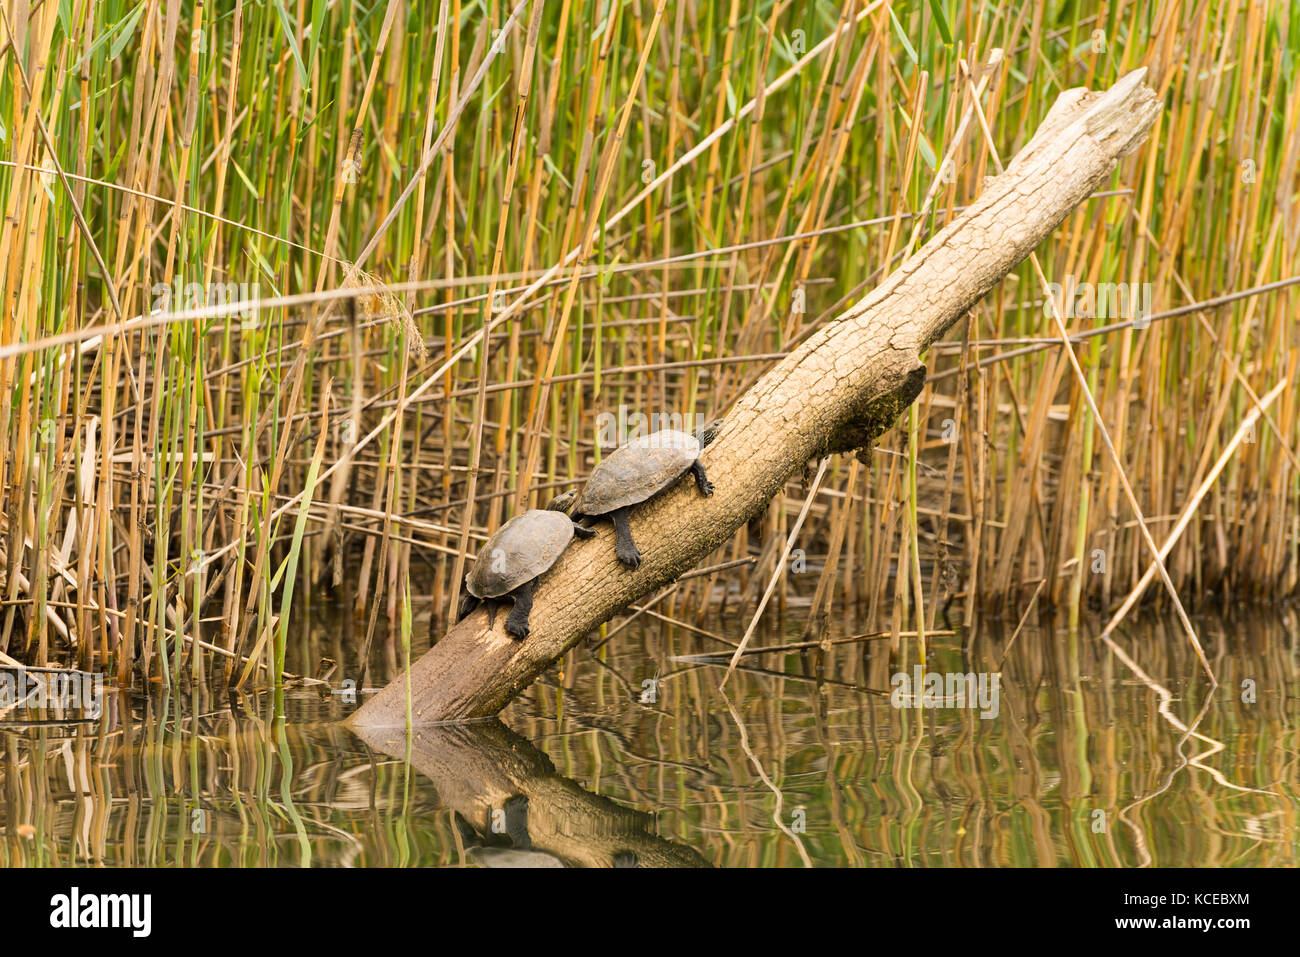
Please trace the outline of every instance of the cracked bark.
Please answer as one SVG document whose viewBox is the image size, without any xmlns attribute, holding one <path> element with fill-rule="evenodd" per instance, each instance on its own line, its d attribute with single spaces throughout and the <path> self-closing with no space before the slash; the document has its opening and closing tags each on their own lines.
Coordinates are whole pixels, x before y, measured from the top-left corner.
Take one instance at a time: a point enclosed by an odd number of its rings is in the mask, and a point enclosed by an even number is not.
<svg viewBox="0 0 1300 957">
<path fill-rule="evenodd" d="M 766 504 L 807 461 L 829 452 L 844 452 L 866 445 L 917 396 L 925 376 L 918 356 L 1050 234 L 1057 225 L 1108 178 L 1117 163 L 1144 139 L 1160 109 L 1154 92 L 1143 83 L 1146 70 L 1137 70 L 1100 94 L 1080 88 L 1063 92 L 1035 134 L 1000 175 L 987 181 L 979 198 L 862 300 L 817 332 L 773 368 L 733 405 L 716 440 L 701 455 L 717 491 L 707 500 L 686 480 L 633 511 L 632 528 L 643 555 L 642 565 L 632 572 L 615 561 L 612 526 L 602 522 L 595 540 L 574 543 L 538 584 L 528 640 L 519 643 L 504 634 L 504 615 L 490 632 L 482 609 L 457 624 L 404 674 L 368 701 L 348 720 L 357 728 L 405 725 L 408 685 L 414 725 L 481 717 L 495 714 L 585 634 L 637 600 L 666 585 L 724 543 Z"/>
</svg>

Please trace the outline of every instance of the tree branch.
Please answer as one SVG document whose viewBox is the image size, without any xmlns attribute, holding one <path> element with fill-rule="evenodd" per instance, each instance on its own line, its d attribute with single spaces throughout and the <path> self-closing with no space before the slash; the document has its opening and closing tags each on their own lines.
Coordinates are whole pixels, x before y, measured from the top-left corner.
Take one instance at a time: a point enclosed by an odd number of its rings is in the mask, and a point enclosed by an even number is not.
<svg viewBox="0 0 1300 957">
<path fill-rule="evenodd" d="M 504 614 L 490 632 L 482 609 L 456 625 L 405 674 L 363 705 L 349 721 L 360 728 L 404 725 L 408 679 L 415 725 L 494 715 L 584 635 L 637 600 L 666 585 L 721 545 L 763 508 L 810 459 L 867 445 L 919 392 L 925 373 L 918 356 L 1037 246 L 1110 175 L 1118 161 L 1142 142 L 1159 112 L 1159 103 L 1138 69 L 1101 94 L 1077 88 L 1062 93 L 1033 138 L 998 177 L 988 180 L 980 197 L 867 296 L 817 332 L 758 381 L 731 409 L 718 436 L 701 456 L 717 492 L 710 498 L 703 497 L 686 481 L 635 509 L 631 523 L 644 559 L 634 572 L 616 562 L 610 523 L 601 523 L 595 540 L 574 543 L 538 583 L 528 640 L 516 643 L 503 632 Z"/>
</svg>

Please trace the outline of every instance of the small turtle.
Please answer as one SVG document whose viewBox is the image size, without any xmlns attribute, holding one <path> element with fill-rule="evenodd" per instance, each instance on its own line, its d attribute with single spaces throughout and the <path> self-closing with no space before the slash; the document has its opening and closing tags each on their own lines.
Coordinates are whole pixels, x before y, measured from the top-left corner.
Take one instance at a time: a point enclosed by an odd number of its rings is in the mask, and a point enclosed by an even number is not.
<svg viewBox="0 0 1300 957">
<path fill-rule="evenodd" d="M 574 508 L 574 518 L 608 516 L 613 522 L 616 533 L 615 554 L 623 564 L 635 569 L 641 562 L 641 555 L 631 535 L 629 515 L 632 508 L 671 486 L 687 472 L 691 473 L 701 493 L 710 497 L 714 490 L 699 459 L 701 449 L 715 438 L 721 426 L 721 420 L 716 420 L 693 435 L 669 429 L 636 438 L 603 459 L 592 472 Z"/>
<path fill-rule="evenodd" d="M 464 619 L 483 601 L 489 602 L 489 627 L 494 627 L 497 600 L 510 597 L 514 605 L 506 623 L 506 632 L 519 641 L 527 637 L 534 589 L 537 579 L 553 566 L 575 535 L 581 539 L 592 538 L 596 532 L 575 523 L 565 511 L 575 496 L 571 492 L 552 500 L 547 509 L 531 509 L 513 518 L 499 529 L 484 545 L 464 581 L 465 593 L 459 607 L 458 620 Z"/>
</svg>

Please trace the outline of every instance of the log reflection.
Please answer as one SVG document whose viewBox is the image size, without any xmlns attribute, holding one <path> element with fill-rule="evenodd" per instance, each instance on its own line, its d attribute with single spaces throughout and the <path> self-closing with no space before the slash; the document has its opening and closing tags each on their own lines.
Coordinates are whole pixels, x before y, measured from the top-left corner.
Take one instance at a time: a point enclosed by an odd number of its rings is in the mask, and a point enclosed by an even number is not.
<svg viewBox="0 0 1300 957">
<path fill-rule="evenodd" d="M 456 812 L 458 831 L 467 845 L 477 845 L 468 857 L 485 866 L 548 866 L 547 856 L 571 867 L 707 867 L 709 863 L 693 849 L 656 836 L 654 816 L 619 804 L 583 788 L 577 782 L 558 773 L 548 756 L 496 719 L 484 722 L 413 729 L 409 738 L 403 729 L 352 729 L 372 749 L 406 761 L 432 782 L 442 804 Z"/>
</svg>

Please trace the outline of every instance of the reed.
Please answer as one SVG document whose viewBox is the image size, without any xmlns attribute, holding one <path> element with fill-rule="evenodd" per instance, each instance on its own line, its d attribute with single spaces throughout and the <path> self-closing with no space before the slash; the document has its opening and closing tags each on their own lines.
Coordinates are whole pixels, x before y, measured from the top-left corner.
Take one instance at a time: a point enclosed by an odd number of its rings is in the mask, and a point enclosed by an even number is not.
<svg viewBox="0 0 1300 957">
<path fill-rule="evenodd" d="M 776 582 L 770 613 L 811 603 L 819 639 L 837 602 L 863 612 L 867 631 L 934 632 L 950 614 L 1005 607 L 1112 608 L 1141 582 L 1151 556 L 1213 471 L 1216 476 L 1165 564 L 1186 606 L 1295 595 L 1300 583 L 1300 217 L 1297 213 L 1300 35 L 1287 4 L 759 2 L 396 3 L 40 3 L 4 0 L 0 5 L 0 496 L 0 651 L 36 665 L 62 663 L 170 685 L 208 677 L 264 685 L 282 678 L 288 621 L 341 588 L 366 623 L 360 640 L 390 668 L 410 650 L 411 614 L 439 630 L 474 547 L 514 512 L 580 482 L 600 456 L 603 415 L 724 412 L 744 386 L 896 266 L 996 172 L 995 154 L 1012 155 L 1063 88 L 1105 85 L 1145 65 L 1166 106 L 1153 137 L 1037 253 L 1046 280 L 1060 284 L 1075 370 L 1047 313 L 1035 265 L 1019 267 L 928 360 L 932 382 L 865 465 L 832 462 L 812 496 L 798 482 L 657 613 L 684 621 L 732 582 L 749 615 Z M 1288 383 L 1224 464 L 1218 460 L 1263 394 Z M 1150 314 L 1136 324 L 1105 291 L 1122 284 Z M 809 557 L 798 575 L 784 553 Z"/>
</svg>

